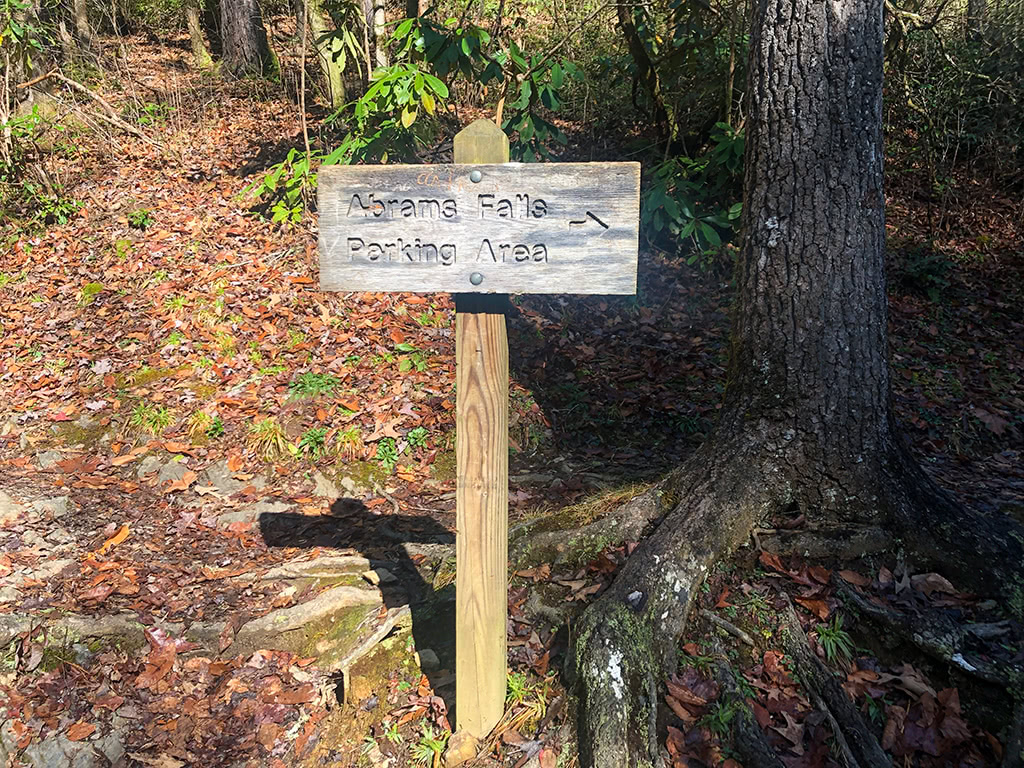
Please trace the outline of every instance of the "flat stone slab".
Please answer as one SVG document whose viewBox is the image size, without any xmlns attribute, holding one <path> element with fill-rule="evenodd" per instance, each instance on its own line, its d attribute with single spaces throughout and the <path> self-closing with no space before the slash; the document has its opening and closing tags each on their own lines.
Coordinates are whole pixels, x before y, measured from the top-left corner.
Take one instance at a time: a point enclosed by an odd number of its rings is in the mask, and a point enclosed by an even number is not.
<svg viewBox="0 0 1024 768">
<path fill-rule="evenodd" d="M 262 514 L 279 514 L 294 509 L 295 505 L 284 502 L 261 501 L 225 512 L 217 516 L 217 527 L 226 529 L 235 522 L 248 523 L 256 523 Z"/>
<path fill-rule="evenodd" d="M 371 561 L 364 557 L 353 555 L 326 555 L 310 560 L 301 560 L 285 563 L 268 571 L 262 578 L 266 580 L 317 578 L 330 578 L 351 574 L 360 575 L 367 569 L 371 567 Z"/>
</svg>

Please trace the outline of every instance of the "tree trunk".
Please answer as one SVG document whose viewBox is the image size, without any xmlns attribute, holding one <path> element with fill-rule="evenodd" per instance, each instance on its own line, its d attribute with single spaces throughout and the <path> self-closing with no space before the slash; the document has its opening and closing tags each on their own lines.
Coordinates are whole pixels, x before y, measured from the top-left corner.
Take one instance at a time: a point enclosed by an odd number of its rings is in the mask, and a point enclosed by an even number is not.
<svg viewBox="0 0 1024 768">
<path fill-rule="evenodd" d="M 318 61 L 328 90 L 329 101 L 333 109 L 339 109 L 345 102 L 346 97 L 342 66 L 339 59 L 334 56 L 341 43 L 340 38 L 329 36 L 333 29 L 325 21 L 321 0 L 306 0 L 310 34 L 314 43 Z"/>
<path fill-rule="evenodd" d="M 975 587 L 1007 593 L 1024 588 L 1019 572 L 1024 536 L 1011 521 L 981 518 L 960 508 L 928 480 L 896 439 L 889 402 L 882 170 L 882 0 L 755 0 L 749 64 L 744 223 L 728 379 L 722 415 L 713 435 L 695 456 L 649 493 L 672 508 L 631 556 L 612 585 L 584 614 L 574 628 L 568 672 L 580 690 L 579 731 L 583 764 L 595 768 L 629 768 L 662 765 L 656 719 L 660 683 L 676 666 L 676 647 L 694 598 L 714 562 L 745 542 L 753 525 L 773 515 L 797 510 L 806 516 L 809 530 L 787 531 L 770 542 L 777 549 L 850 557 L 886 548 L 897 534 L 908 552 Z"/>
<path fill-rule="evenodd" d="M 73 0 L 73 18 L 76 38 L 81 50 L 88 52 L 92 49 L 93 32 L 89 22 L 87 5 L 86 0 Z"/>
<path fill-rule="evenodd" d="M 406 16 L 409 18 L 418 18 L 424 13 L 428 5 L 426 0 L 406 0 Z"/>
<path fill-rule="evenodd" d="M 200 15 L 199 5 L 190 3 L 186 8 L 186 18 L 191 47 L 197 69 L 206 70 L 212 68 L 213 64 L 211 56 L 204 39 Z"/>
<path fill-rule="evenodd" d="M 966 38 L 968 42 L 981 42 L 983 38 L 983 29 L 986 12 L 986 4 L 985 0 L 968 0 L 966 10 Z"/>
<path fill-rule="evenodd" d="M 274 58 L 270 49 L 259 6 L 256 0 L 221 0 L 221 25 L 224 52 L 223 65 L 225 74 L 231 77 L 262 76 L 274 70 Z"/>
<path fill-rule="evenodd" d="M 385 3 L 384 0 L 372 0 L 373 4 L 373 19 L 372 30 L 374 43 L 375 63 L 377 67 L 388 67 L 387 46 L 387 23 Z"/>
</svg>

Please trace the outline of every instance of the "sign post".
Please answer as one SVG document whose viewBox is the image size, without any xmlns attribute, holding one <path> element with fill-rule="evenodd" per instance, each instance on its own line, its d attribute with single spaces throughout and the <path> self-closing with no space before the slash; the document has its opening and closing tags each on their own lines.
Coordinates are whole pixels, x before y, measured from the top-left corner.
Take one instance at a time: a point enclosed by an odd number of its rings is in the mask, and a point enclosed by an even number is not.
<svg viewBox="0 0 1024 768">
<path fill-rule="evenodd" d="M 455 136 L 454 165 L 330 166 L 319 170 L 320 280 L 322 290 L 441 292 L 455 293 L 456 319 L 457 594 L 456 599 L 456 729 L 481 738 L 497 724 L 503 712 L 506 683 L 508 433 L 508 349 L 504 311 L 509 293 L 635 294 L 639 215 L 639 163 L 567 163 L 526 165 L 509 163 L 509 139 L 490 121 L 481 118 Z"/>
</svg>

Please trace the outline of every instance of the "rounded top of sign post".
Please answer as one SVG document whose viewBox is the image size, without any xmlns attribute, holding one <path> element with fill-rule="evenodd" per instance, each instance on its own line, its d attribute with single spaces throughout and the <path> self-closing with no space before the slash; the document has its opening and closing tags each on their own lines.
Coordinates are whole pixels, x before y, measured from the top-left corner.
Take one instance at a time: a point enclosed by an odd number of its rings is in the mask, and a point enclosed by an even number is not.
<svg viewBox="0 0 1024 768">
<path fill-rule="evenodd" d="M 505 163 L 509 161 L 509 141 L 507 135 L 491 120 L 481 117 L 455 135 L 454 142 L 454 163 L 459 164 L 488 163 Z"/>
</svg>

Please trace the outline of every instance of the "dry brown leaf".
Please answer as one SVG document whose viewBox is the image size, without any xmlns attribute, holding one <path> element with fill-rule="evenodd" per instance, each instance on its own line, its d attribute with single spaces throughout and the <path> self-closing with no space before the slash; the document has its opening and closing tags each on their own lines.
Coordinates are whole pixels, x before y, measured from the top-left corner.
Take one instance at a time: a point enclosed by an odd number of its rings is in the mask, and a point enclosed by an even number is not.
<svg viewBox="0 0 1024 768">
<path fill-rule="evenodd" d="M 115 467 L 119 467 L 127 464 L 137 459 L 137 456 L 129 453 L 124 455 L 114 457 L 110 460 L 110 464 Z"/>
<path fill-rule="evenodd" d="M 844 580 L 856 586 L 865 587 L 870 585 L 871 581 L 869 578 L 851 570 L 842 570 L 838 573 Z"/>
<path fill-rule="evenodd" d="M 165 492 L 171 493 L 169 492 L 183 491 L 188 489 L 198 476 L 196 472 L 189 470 L 187 470 L 180 479 L 170 482 L 165 488 Z"/>
<path fill-rule="evenodd" d="M 118 531 L 104 542 L 98 550 L 98 554 L 103 555 L 111 548 L 118 545 L 126 540 L 130 533 L 130 526 L 127 524 L 123 524 Z"/>
<path fill-rule="evenodd" d="M 74 742 L 82 741 L 90 737 L 96 730 L 96 725 L 80 721 L 70 726 L 65 734 L 67 739 Z"/>
</svg>

